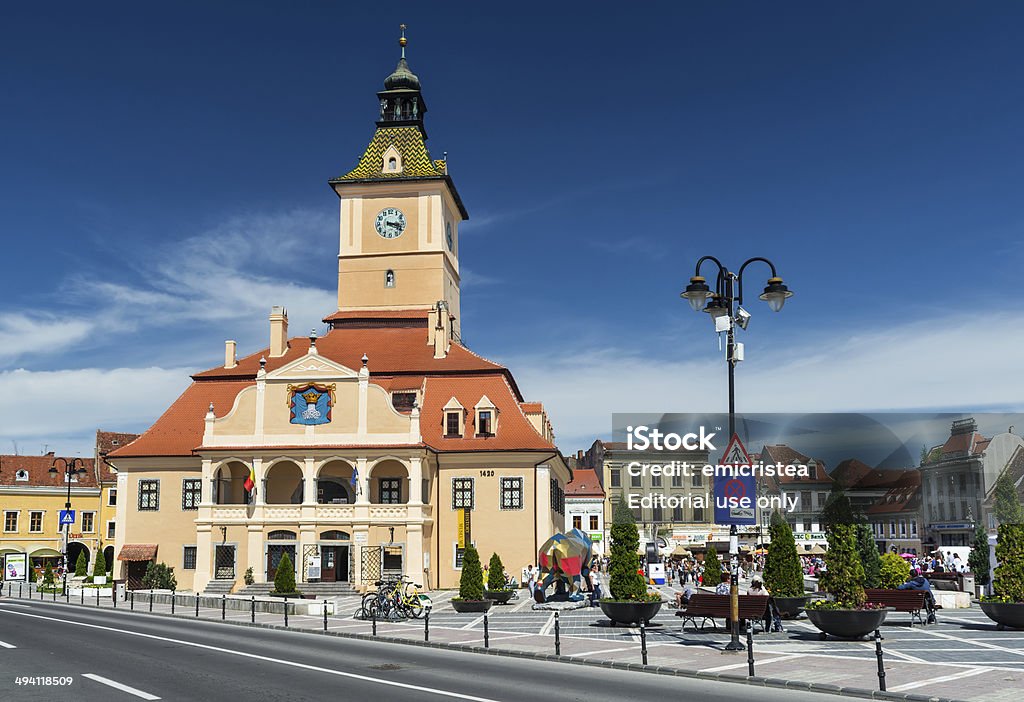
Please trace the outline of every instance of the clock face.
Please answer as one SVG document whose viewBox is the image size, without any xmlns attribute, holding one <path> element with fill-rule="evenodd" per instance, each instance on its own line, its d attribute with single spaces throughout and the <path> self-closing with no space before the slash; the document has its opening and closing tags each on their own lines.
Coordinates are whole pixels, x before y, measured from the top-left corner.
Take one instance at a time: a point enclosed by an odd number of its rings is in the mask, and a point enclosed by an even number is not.
<svg viewBox="0 0 1024 702">
<path fill-rule="evenodd" d="M 450 222 L 446 222 L 445 229 L 446 227 L 446 240 L 449 251 L 453 251 L 453 239 L 452 228 Z"/>
<path fill-rule="evenodd" d="M 406 227 L 406 219 L 402 211 L 396 208 L 385 208 L 378 213 L 375 223 L 375 227 L 378 234 L 382 237 L 388 239 L 398 238 L 404 231 Z"/>
</svg>

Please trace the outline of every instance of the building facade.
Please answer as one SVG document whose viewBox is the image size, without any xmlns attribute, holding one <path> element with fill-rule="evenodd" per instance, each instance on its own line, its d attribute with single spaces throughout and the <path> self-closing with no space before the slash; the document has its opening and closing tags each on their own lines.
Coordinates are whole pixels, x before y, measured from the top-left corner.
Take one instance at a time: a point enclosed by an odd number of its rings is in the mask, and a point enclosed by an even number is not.
<svg viewBox="0 0 1024 702">
<path fill-rule="evenodd" d="M 403 56 L 377 96 L 381 112 L 373 137 L 354 168 L 329 181 L 339 200 L 338 303 L 324 336 L 289 337 L 287 310 L 271 308 L 268 347 L 238 359 L 234 342 L 226 342 L 224 365 L 194 375 L 192 385 L 142 436 L 106 456 L 117 472 L 117 547 L 123 576 L 135 585 L 149 560 L 173 565 L 180 588 L 237 590 L 248 570 L 257 584 L 272 581 L 286 553 L 300 582 L 335 582 L 360 587 L 385 575 L 405 574 L 430 587 L 456 587 L 462 565 L 457 526 L 466 510 L 471 514 L 470 538 L 485 557 L 497 551 L 511 569 L 535 562 L 538 546 L 565 524 L 565 487 L 572 475 L 558 449 L 543 405 L 524 400 L 509 370 L 468 350 L 461 342 L 459 255 L 459 224 L 469 217 L 443 160 L 432 159 L 426 147 L 425 104 L 417 77 Z"/>
<path fill-rule="evenodd" d="M 0 559 L 4 580 L 38 579 L 48 562 L 56 570 L 62 566 L 66 537 L 69 567 L 73 571 L 79 555 L 84 555 L 91 571 L 96 552 L 106 546 L 101 517 L 101 493 L 92 459 L 79 459 L 75 467 L 85 466 L 85 474 L 70 477 L 71 508 L 75 511 L 75 523 L 64 529 L 59 522 L 59 515 L 69 496 L 63 461 L 74 462 L 74 458 L 57 457 L 51 453 L 40 456 L 2 455 L 0 459 Z M 51 476 L 49 472 L 56 462 L 59 475 Z"/>
<path fill-rule="evenodd" d="M 821 519 L 821 512 L 827 502 L 833 483 L 822 461 L 809 457 L 784 444 L 764 445 L 758 456 L 763 464 L 790 465 L 808 465 L 808 477 L 796 476 L 774 476 L 764 480 L 758 489 L 769 496 L 793 505 L 793 509 L 784 515 L 793 531 L 799 552 L 822 551 L 828 544 Z M 766 531 L 770 520 L 770 512 L 760 515 L 762 528 Z"/>
<path fill-rule="evenodd" d="M 587 468 L 575 468 L 573 472 L 573 479 L 566 487 L 565 504 L 566 502 L 565 531 L 576 529 L 588 534 L 592 541 L 595 555 L 604 556 L 607 551 L 604 521 L 605 494 L 595 471 Z"/>
</svg>

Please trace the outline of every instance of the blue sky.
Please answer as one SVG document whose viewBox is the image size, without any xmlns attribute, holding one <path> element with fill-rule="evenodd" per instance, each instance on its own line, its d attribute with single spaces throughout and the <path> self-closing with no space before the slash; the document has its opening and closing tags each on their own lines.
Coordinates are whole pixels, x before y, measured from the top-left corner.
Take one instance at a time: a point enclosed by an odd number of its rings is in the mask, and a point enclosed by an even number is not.
<svg viewBox="0 0 1024 702">
<path fill-rule="evenodd" d="M 0 450 L 87 452 L 93 430 L 143 430 L 185 386 L 188 373 L 220 362 L 224 338 L 237 338 L 243 353 L 265 346 L 269 305 L 286 304 L 295 330 L 305 331 L 334 308 L 337 200 L 325 181 L 351 168 L 372 135 L 377 91 L 397 60 L 397 25 L 408 23 L 410 65 L 423 81 L 430 149 L 443 153 L 472 218 L 462 227 L 463 333 L 472 349 L 511 366 L 527 396 L 548 404 L 564 452 L 611 432 L 611 411 L 718 411 L 724 407 L 724 368 L 710 324 L 677 297 L 699 256 L 712 253 L 733 266 L 756 254 L 771 257 L 796 295 L 778 316 L 756 300 L 737 392 L 740 410 L 1013 409 L 1024 395 L 1020 365 L 1024 147 L 1024 76 L 1017 33 L 1024 7 L 1009 3 L 520 3 L 501 13 L 478 3 L 197 2 L 162 5 L 7 4 L 0 11 L 0 287 Z M 758 292 L 768 272 L 752 267 L 747 289 Z"/>
</svg>

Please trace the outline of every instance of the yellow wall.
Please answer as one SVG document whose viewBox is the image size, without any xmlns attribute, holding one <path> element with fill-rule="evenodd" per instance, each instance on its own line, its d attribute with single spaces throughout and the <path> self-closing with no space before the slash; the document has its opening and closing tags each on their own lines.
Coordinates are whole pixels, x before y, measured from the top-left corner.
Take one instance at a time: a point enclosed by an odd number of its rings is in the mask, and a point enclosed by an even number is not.
<svg viewBox="0 0 1024 702">
<path fill-rule="evenodd" d="M 62 545 L 59 512 L 64 509 L 67 498 L 66 488 L 21 488 L 17 486 L 0 488 L 0 552 L 28 553 L 30 564 L 32 556 L 51 556 L 61 551 Z M 70 527 L 71 541 L 83 543 L 88 549 L 90 573 L 96 552 L 114 543 L 106 540 L 105 522 L 103 522 L 99 487 L 81 488 L 72 487 L 71 498 L 72 508 L 76 513 L 76 523 Z M 6 521 L 5 512 L 18 511 L 17 532 L 2 531 Z M 35 511 L 43 511 L 42 532 L 30 532 L 30 514 Z M 85 512 L 93 513 L 93 529 L 89 532 L 83 531 L 83 516 Z"/>
</svg>

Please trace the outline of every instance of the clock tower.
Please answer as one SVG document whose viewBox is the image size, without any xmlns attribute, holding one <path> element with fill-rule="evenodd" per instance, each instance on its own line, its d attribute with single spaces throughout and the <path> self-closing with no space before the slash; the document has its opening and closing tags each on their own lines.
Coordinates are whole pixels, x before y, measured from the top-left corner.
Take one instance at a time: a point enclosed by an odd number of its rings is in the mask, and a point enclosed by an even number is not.
<svg viewBox="0 0 1024 702">
<path fill-rule="evenodd" d="M 401 57 L 395 70 L 384 80 L 384 90 L 378 92 L 379 116 L 373 137 L 354 169 L 329 181 L 340 199 L 340 231 L 338 297 L 338 312 L 373 313 L 400 310 L 437 310 L 442 302 L 451 316 L 452 331 L 457 339 L 460 331 L 459 248 L 458 227 L 468 216 L 448 171 L 446 161 L 432 159 L 427 149 L 424 116 L 427 110 L 418 78 L 410 69 L 405 56 L 406 41 L 404 24 L 400 41 Z"/>
</svg>

